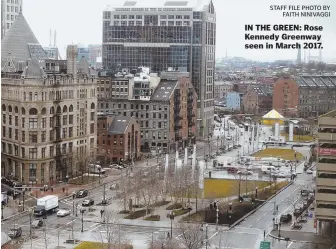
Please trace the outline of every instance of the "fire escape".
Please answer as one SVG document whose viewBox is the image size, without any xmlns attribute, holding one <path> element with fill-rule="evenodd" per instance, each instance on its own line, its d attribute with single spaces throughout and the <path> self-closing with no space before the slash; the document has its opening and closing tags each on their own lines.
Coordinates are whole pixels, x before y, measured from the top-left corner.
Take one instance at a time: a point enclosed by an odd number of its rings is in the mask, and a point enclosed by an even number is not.
<svg viewBox="0 0 336 249">
<path fill-rule="evenodd" d="M 189 145 L 194 144 L 196 141 L 196 134 L 193 133 L 193 129 L 192 129 L 195 125 L 195 120 L 194 122 L 195 114 L 193 111 L 193 104 L 194 100 L 193 99 L 194 95 L 192 90 L 189 89 L 188 93 L 187 106 L 187 110 L 188 128 L 188 133 Z"/>
<path fill-rule="evenodd" d="M 182 145 L 180 145 L 182 142 L 182 137 L 180 132 L 181 132 L 182 127 L 181 106 L 181 96 L 180 91 L 178 88 L 176 91 L 175 89 L 174 100 L 174 107 L 175 105 L 174 114 L 174 121 L 175 141 L 177 145 L 177 149 L 178 148 Z"/>
</svg>

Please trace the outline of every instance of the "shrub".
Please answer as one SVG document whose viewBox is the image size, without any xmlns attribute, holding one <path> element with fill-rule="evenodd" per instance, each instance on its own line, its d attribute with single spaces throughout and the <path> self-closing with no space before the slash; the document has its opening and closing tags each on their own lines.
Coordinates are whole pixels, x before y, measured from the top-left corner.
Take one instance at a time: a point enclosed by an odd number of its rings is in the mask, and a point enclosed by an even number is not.
<svg viewBox="0 0 336 249">
<path fill-rule="evenodd" d="M 166 208 L 166 210 L 171 210 L 178 209 L 182 208 L 182 204 L 180 203 L 175 203 L 171 205 Z"/>
<path fill-rule="evenodd" d="M 143 220 L 154 221 L 160 221 L 160 215 L 152 215 L 147 217 Z"/>
<path fill-rule="evenodd" d="M 160 201 L 155 203 L 154 202 L 153 207 L 158 207 L 163 206 L 171 202 L 169 201 Z"/>
<path fill-rule="evenodd" d="M 136 219 L 142 217 L 146 215 L 146 210 L 144 209 L 140 209 L 142 210 L 139 210 L 132 212 L 128 215 L 125 217 L 123 218 L 128 219 Z M 152 210 L 148 210 L 147 213 L 151 213 Z"/>
</svg>

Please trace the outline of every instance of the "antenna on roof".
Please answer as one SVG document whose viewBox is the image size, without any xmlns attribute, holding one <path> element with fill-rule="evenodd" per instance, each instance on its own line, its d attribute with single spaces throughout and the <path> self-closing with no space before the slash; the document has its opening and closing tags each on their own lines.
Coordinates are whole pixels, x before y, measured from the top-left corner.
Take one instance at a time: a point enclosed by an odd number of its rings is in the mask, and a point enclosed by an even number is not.
<svg viewBox="0 0 336 249">
<path fill-rule="evenodd" d="M 56 30 L 54 30 L 54 47 L 56 47 Z"/>
<path fill-rule="evenodd" d="M 49 47 L 51 47 L 52 31 L 50 28 L 49 41 Z"/>
</svg>

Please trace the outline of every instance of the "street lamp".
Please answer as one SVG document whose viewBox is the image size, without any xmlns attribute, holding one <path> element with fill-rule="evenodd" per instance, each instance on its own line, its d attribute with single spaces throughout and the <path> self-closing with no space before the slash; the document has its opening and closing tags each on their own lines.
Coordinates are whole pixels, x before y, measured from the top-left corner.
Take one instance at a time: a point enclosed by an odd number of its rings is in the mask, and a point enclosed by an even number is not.
<svg viewBox="0 0 336 249">
<path fill-rule="evenodd" d="M 174 218 L 175 214 L 172 210 L 169 214 L 169 217 L 171 221 L 171 230 L 170 237 L 172 240 L 172 225 Z"/>
<path fill-rule="evenodd" d="M 4 210 L 4 206 L 5 204 L 3 200 L 1 203 L 1 212 L 2 210 L 1 215 L 1 219 L 4 219 L 3 212 Z"/>
<path fill-rule="evenodd" d="M 99 174 L 99 184 L 100 186 L 100 181 L 101 171 L 101 167 L 98 168 Z"/>
<path fill-rule="evenodd" d="M 256 187 L 255 190 L 255 199 L 257 199 L 258 191 L 258 187 Z"/>
<path fill-rule="evenodd" d="M 206 249 L 208 249 L 208 224 L 205 224 L 206 228 L 206 238 L 205 236 L 206 244 Z"/>
<path fill-rule="evenodd" d="M 218 230 L 219 216 L 219 204 L 218 200 L 215 202 L 216 206 L 216 230 Z"/>
<path fill-rule="evenodd" d="M 83 224 L 84 222 L 83 218 L 85 210 L 83 209 L 81 209 L 80 212 L 82 216 L 81 220 L 82 222 L 81 228 L 81 232 L 84 232 Z"/>
</svg>

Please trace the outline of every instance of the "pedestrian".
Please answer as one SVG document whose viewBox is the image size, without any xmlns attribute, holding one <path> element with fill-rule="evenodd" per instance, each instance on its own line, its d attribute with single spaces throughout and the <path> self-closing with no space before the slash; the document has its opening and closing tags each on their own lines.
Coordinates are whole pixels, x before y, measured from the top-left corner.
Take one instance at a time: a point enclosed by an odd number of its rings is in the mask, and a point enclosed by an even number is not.
<svg viewBox="0 0 336 249">
<path fill-rule="evenodd" d="M 53 187 L 51 187 L 51 192 L 53 192 Z"/>
<path fill-rule="evenodd" d="M 100 210 L 101 218 L 102 218 L 104 211 L 105 210 Z"/>
<path fill-rule="evenodd" d="M 63 194 L 65 192 L 65 188 L 63 186 L 62 188 Z"/>
<path fill-rule="evenodd" d="M 168 240 L 170 237 L 170 233 L 168 231 L 167 236 Z"/>
</svg>

